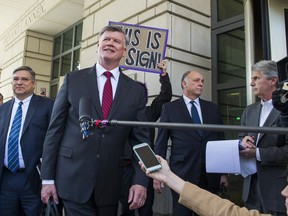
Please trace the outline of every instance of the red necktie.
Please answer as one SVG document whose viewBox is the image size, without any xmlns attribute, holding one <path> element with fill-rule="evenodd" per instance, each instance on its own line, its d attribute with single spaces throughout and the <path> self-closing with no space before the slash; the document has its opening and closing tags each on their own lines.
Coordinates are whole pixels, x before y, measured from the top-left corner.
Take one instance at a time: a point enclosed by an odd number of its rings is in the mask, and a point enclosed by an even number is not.
<svg viewBox="0 0 288 216">
<path fill-rule="evenodd" d="M 112 103 L 113 99 L 112 90 L 111 80 L 111 76 L 113 76 L 111 72 L 107 71 L 103 73 L 107 79 L 105 83 L 103 91 L 102 104 L 102 109 L 103 119 L 107 119 Z"/>
</svg>

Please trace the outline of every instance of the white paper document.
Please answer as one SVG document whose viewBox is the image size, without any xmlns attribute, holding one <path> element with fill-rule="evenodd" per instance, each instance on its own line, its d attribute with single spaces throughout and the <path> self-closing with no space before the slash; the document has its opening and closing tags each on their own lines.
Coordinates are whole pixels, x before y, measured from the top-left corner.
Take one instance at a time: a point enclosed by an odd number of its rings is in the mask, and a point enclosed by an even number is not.
<svg viewBox="0 0 288 216">
<path fill-rule="evenodd" d="M 209 141 L 207 142 L 206 153 L 206 173 L 220 173 L 241 174 L 244 178 L 248 175 L 256 173 L 256 159 L 247 159 L 240 157 L 239 152 L 239 139 L 235 140 L 231 140 Z"/>
</svg>

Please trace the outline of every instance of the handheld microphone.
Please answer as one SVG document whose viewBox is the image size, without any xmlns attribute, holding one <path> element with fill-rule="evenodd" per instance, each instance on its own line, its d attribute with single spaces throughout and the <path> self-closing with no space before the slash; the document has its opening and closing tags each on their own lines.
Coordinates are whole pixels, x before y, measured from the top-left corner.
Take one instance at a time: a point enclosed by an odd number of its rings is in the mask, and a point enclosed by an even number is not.
<svg viewBox="0 0 288 216">
<path fill-rule="evenodd" d="M 82 136 L 83 141 L 84 140 L 94 133 L 90 132 L 93 127 L 93 121 L 91 116 L 92 114 L 92 106 L 91 99 L 87 97 L 81 97 L 79 103 L 79 119 Z"/>
</svg>

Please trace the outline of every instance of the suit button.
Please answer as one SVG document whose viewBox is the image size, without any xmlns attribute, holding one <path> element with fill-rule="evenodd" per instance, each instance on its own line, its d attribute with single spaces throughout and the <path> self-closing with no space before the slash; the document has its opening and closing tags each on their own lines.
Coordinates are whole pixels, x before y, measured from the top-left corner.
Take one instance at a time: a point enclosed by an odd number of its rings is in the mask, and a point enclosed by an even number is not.
<svg viewBox="0 0 288 216">
<path fill-rule="evenodd" d="M 101 156 L 98 154 L 95 156 L 98 158 Z"/>
<path fill-rule="evenodd" d="M 102 138 L 105 138 L 105 134 L 102 134 Z"/>
</svg>

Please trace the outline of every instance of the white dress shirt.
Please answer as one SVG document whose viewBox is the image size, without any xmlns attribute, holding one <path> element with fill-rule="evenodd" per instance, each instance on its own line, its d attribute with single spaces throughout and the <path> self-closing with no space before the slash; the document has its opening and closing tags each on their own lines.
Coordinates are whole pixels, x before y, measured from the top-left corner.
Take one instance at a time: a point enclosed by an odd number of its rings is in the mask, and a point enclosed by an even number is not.
<svg viewBox="0 0 288 216">
<path fill-rule="evenodd" d="M 32 95 L 23 100 L 22 111 L 22 119 L 21 126 L 19 134 L 20 134 L 19 139 L 18 147 L 19 151 L 19 162 L 20 168 L 25 168 L 24 159 L 23 161 L 22 151 L 20 143 L 21 143 L 21 139 L 23 127 L 26 117 L 27 112 L 32 96 Z M 19 99 L 15 98 L 10 119 L 10 122 L 8 131 L 6 139 L 5 150 L 4 164 L 7 168 L 8 166 L 8 141 L 10 132 L 14 118 L 15 115 L 19 105 L 19 102 L 21 102 Z"/>
</svg>

